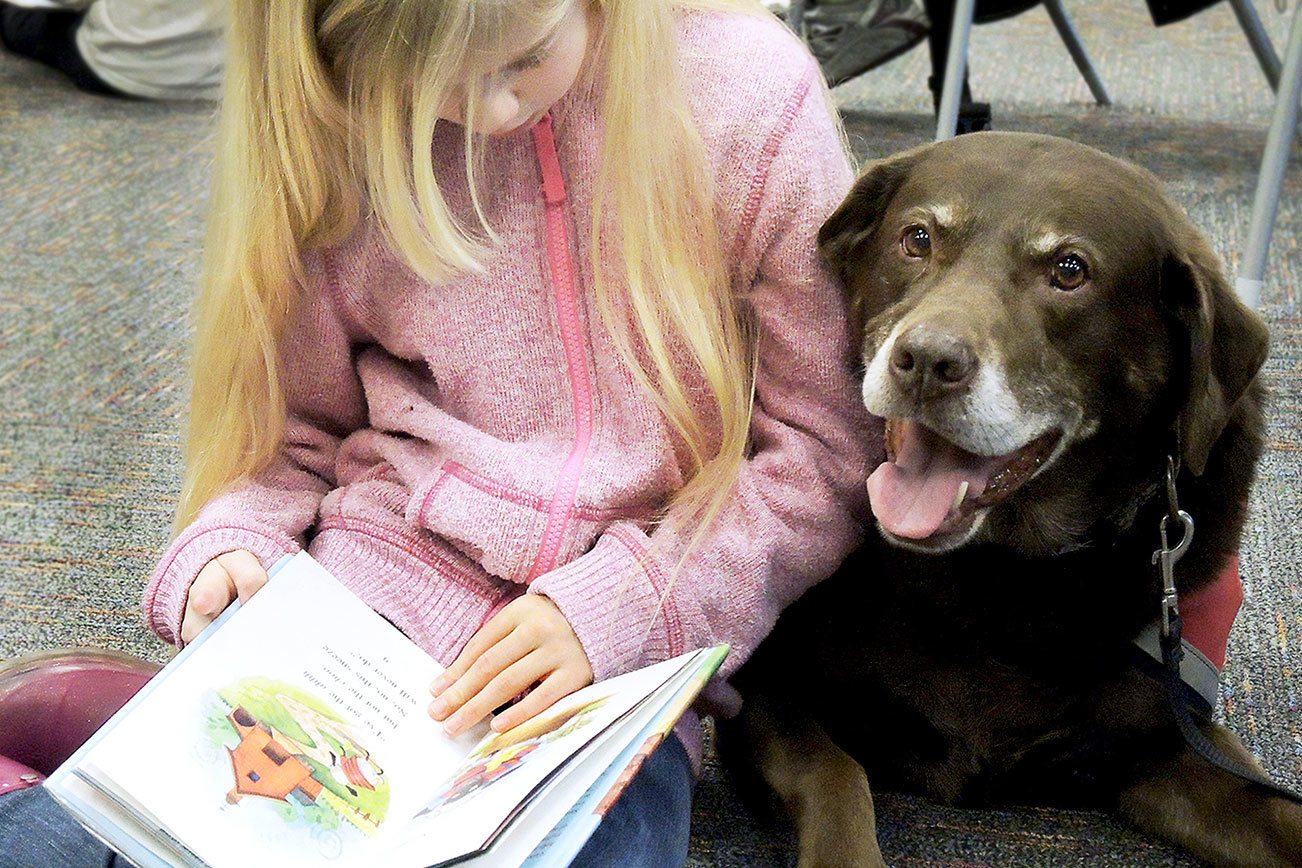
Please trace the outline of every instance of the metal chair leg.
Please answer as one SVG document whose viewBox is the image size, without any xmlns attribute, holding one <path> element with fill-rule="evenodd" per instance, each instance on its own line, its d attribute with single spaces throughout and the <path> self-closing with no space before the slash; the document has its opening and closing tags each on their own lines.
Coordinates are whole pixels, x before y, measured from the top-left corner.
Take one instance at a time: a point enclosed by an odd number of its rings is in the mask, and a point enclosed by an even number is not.
<svg viewBox="0 0 1302 868">
<path fill-rule="evenodd" d="M 1260 299 L 1268 253 L 1299 113 L 1299 98 L 1302 94 L 1302 4 L 1294 14 L 1271 125 L 1264 152 L 1254 200 L 1251 222 L 1236 282 L 1236 292 L 1247 305 L 1256 307 Z M 1296 300 L 1289 298 L 1290 308 Z"/>
<path fill-rule="evenodd" d="M 1278 92 L 1281 73 L 1281 62 L 1251 0 L 1230 0 L 1233 11 L 1251 46 L 1260 66 L 1272 89 Z"/>
<path fill-rule="evenodd" d="M 964 78 L 967 64 L 968 46 L 975 10 L 975 0 L 958 0 L 955 4 L 951 37 L 947 59 L 935 140 L 940 141 L 953 138 L 956 133 Z"/>
<path fill-rule="evenodd" d="M 1060 0 L 1044 0 L 1044 6 L 1077 67 L 1086 81 L 1097 103 L 1102 106 L 1112 106 L 1112 100 L 1101 78 L 1095 68 L 1079 35 Z"/>
</svg>

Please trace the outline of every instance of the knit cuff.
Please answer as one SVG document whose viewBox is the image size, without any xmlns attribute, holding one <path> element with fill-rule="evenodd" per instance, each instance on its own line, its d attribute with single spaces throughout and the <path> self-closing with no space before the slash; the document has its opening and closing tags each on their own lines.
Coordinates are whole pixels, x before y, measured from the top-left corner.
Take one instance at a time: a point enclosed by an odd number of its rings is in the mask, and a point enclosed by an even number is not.
<svg viewBox="0 0 1302 868">
<path fill-rule="evenodd" d="M 681 631 L 676 629 L 677 616 L 664 592 L 667 588 L 660 571 L 647 552 L 620 534 L 606 533 L 593 549 L 572 561 L 537 578 L 527 592 L 545 595 L 556 604 L 578 637 L 598 681 L 683 653 Z"/>
<path fill-rule="evenodd" d="M 164 554 L 147 585 L 143 600 L 145 618 L 150 629 L 167 641 L 181 648 L 181 626 L 190 587 L 202 568 L 218 555 L 241 549 L 251 551 L 267 570 L 284 555 L 297 552 L 300 546 L 288 536 L 235 527 L 196 528 L 188 530 L 178 537 Z"/>
</svg>

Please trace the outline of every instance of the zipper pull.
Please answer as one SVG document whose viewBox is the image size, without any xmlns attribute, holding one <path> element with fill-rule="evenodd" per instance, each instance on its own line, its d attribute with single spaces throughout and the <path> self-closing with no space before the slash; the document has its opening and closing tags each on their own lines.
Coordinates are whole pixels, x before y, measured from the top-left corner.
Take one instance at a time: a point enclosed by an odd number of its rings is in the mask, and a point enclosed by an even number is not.
<svg viewBox="0 0 1302 868">
<path fill-rule="evenodd" d="M 548 206 L 563 203 L 566 198 L 566 189 L 556 148 L 551 114 L 549 111 L 531 130 L 539 164 L 542 173 L 544 198 Z"/>
</svg>

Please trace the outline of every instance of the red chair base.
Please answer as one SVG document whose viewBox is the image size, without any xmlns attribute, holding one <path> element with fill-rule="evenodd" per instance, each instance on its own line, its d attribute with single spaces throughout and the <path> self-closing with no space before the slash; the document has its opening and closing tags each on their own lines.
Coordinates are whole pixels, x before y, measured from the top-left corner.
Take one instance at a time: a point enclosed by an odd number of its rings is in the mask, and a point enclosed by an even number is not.
<svg viewBox="0 0 1302 868">
<path fill-rule="evenodd" d="M 24 656 L 0 667 L 0 755 L 47 776 L 51 773 L 134 695 L 162 667 L 125 654 L 97 649 L 75 648 Z"/>
</svg>

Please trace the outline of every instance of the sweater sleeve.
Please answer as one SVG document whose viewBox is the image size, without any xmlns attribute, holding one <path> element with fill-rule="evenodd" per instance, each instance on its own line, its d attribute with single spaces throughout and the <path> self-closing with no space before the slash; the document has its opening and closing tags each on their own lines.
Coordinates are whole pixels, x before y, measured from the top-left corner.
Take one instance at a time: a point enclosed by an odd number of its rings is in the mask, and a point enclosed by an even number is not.
<svg viewBox="0 0 1302 868">
<path fill-rule="evenodd" d="M 151 629 L 167 641 L 180 645 L 180 627 L 190 586 L 203 566 L 220 554 L 239 549 L 251 551 L 267 569 L 283 555 L 299 550 L 305 533 L 315 521 L 321 500 L 335 485 L 335 455 L 342 439 L 365 424 L 366 412 L 361 384 L 355 368 L 352 348 L 356 340 L 337 305 L 326 272 L 324 254 L 305 254 L 306 290 L 287 326 L 281 343 L 282 375 L 286 397 L 287 421 L 280 448 L 266 468 L 210 501 L 166 549 L 147 585 L 143 601 L 146 620 Z"/>
<path fill-rule="evenodd" d="M 863 494 L 868 460 L 882 452 L 881 422 L 870 418 L 859 399 L 843 292 L 818 259 L 816 236 L 821 225 L 840 202 L 854 179 L 818 78 L 794 98 L 762 156 L 736 250 L 753 278 L 747 295 L 757 327 L 758 357 L 750 453 L 721 512 L 694 547 L 688 548 L 691 532 L 668 519 L 649 535 L 630 521 L 610 525 L 590 551 L 536 579 L 528 591 L 548 596 L 566 616 L 582 644 L 598 680 L 705 645 L 727 641 L 733 648 L 721 674 L 732 673 L 770 630 L 781 610 L 817 581 L 829 576 L 860 539 L 867 508 Z"/>
</svg>

